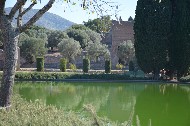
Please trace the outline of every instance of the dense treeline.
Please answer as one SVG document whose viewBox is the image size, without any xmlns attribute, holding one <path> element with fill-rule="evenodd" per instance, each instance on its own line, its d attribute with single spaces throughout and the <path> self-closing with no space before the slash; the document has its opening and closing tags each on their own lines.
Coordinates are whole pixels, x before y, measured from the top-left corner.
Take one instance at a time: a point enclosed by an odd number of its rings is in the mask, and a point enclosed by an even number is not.
<svg viewBox="0 0 190 126">
<path fill-rule="evenodd" d="M 190 31 L 190 2 L 187 0 L 178 1 L 176 0 L 148 0 L 146 1 L 142 0 L 138 0 L 137 4 L 135 20 L 134 28 L 135 34 L 135 51 L 138 63 L 142 70 L 147 73 L 153 72 L 157 80 L 160 70 L 165 69 L 171 76 L 176 72 L 178 77 L 179 78 L 187 74 L 188 70 L 190 66 L 190 35 L 189 37 Z"/>
<path fill-rule="evenodd" d="M 109 60 L 110 56 L 110 53 L 107 45 L 101 43 L 102 38 L 100 34 L 83 25 L 74 25 L 65 31 L 50 30 L 42 27 L 37 26 L 33 26 L 29 29 L 22 33 L 19 38 L 19 45 L 21 52 L 21 57 L 23 57 L 26 61 L 26 63 L 34 63 L 37 56 L 42 56 L 47 53 L 48 50 L 53 51 L 59 51 L 70 63 L 74 60 L 76 56 L 81 54 L 82 50 L 86 51 L 86 55 L 92 60 L 96 59 L 97 57 L 102 56 Z M 3 44 L 1 40 L 1 31 L 0 34 L 0 44 L 1 48 L 3 48 Z"/>
</svg>

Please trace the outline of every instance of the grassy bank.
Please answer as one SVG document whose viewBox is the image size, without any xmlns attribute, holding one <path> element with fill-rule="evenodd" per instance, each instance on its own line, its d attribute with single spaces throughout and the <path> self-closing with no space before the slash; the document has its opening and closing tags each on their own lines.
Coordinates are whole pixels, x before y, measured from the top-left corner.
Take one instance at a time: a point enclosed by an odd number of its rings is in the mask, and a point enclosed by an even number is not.
<svg viewBox="0 0 190 126">
<path fill-rule="evenodd" d="M 84 113 L 77 113 L 70 111 L 68 112 L 61 109 L 59 109 L 53 106 L 48 106 L 39 100 L 37 100 L 34 102 L 28 102 L 20 97 L 19 95 L 14 95 L 12 99 L 12 105 L 9 111 L 3 110 L 5 109 L 0 109 L 0 125 L 3 126 L 91 126 L 95 125 L 94 126 L 98 125 L 103 126 L 111 125 L 112 126 L 123 126 L 127 124 L 125 123 L 121 124 L 97 117 L 96 113 L 95 113 L 89 105 L 85 106 Z"/>
</svg>

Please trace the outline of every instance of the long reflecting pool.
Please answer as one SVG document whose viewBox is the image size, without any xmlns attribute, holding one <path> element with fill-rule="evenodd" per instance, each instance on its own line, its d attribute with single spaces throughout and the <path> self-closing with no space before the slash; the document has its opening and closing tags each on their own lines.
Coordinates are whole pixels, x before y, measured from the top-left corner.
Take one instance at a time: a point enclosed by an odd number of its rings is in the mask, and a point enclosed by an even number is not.
<svg viewBox="0 0 190 126">
<path fill-rule="evenodd" d="M 80 111 L 83 107 L 84 104 L 92 104 L 96 108 L 97 114 L 101 117 L 105 117 L 113 121 L 123 122 L 131 119 L 132 124 L 135 126 L 140 124 L 142 126 L 190 126 L 190 86 L 188 85 L 167 84 L 157 83 L 102 83 L 98 82 L 82 83 L 69 83 L 63 82 L 59 83 L 45 82 L 34 82 L 36 83 L 28 82 L 17 82 L 13 90 L 27 100 L 33 100 L 40 99 L 48 105 L 54 105 L 58 107 L 62 108 L 66 110 Z"/>
</svg>

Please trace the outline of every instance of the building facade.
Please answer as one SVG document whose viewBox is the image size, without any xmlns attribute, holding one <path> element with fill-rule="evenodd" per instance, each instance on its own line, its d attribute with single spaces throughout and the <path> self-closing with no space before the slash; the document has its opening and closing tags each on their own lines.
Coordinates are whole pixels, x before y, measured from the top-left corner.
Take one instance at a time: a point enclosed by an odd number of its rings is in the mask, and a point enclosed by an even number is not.
<svg viewBox="0 0 190 126">
<path fill-rule="evenodd" d="M 131 40 L 134 44 L 134 32 L 133 28 L 134 24 L 134 21 L 122 21 L 120 18 L 120 21 L 117 21 L 113 20 L 112 22 L 112 26 L 110 32 L 106 34 L 105 39 L 102 41 L 106 41 L 103 43 L 106 43 L 109 47 L 111 55 L 112 65 L 113 69 L 115 67 L 118 62 L 119 58 L 117 57 L 117 53 L 119 44 L 123 42 L 124 41 L 128 42 L 126 41 Z"/>
</svg>

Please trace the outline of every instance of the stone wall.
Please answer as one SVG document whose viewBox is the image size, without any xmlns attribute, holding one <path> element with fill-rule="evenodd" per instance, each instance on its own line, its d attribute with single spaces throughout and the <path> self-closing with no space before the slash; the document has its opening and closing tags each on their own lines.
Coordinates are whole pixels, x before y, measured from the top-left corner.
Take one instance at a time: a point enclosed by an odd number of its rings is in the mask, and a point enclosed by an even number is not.
<svg viewBox="0 0 190 126">
<path fill-rule="evenodd" d="M 105 44 L 110 43 L 107 45 L 112 45 L 108 47 L 110 47 L 110 48 L 112 63 L 112 67 L 114 68 L 118 62 L 119 58 L 117 56 L 117 52 L 119 44 L 123 42 L 123 41 L 132 40 L 130 41 L 134 42 L 134 32 L 133 28 L 134 22 L 128 21 L 121 21 L 123 20 L 117 21 L 113 20 L 112 22 L 112 26 L 110 31 L 108 35 L 104 38 L 107 40 L 103 40 L 107 43 Z"/>
</svg>

